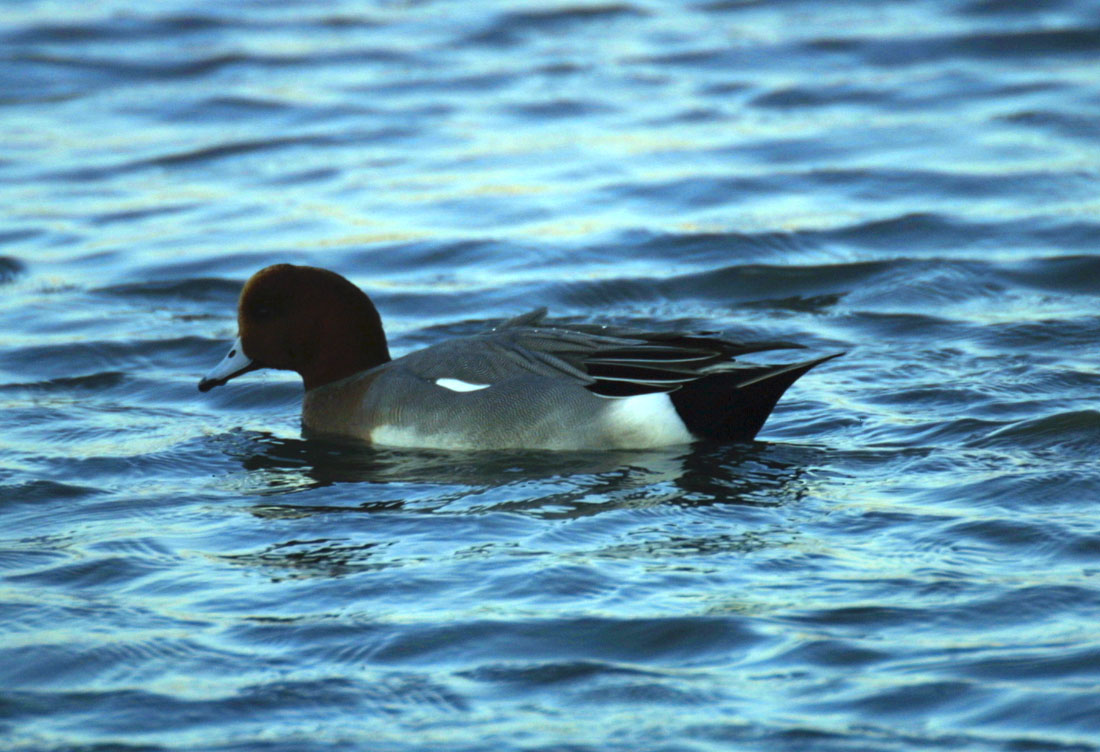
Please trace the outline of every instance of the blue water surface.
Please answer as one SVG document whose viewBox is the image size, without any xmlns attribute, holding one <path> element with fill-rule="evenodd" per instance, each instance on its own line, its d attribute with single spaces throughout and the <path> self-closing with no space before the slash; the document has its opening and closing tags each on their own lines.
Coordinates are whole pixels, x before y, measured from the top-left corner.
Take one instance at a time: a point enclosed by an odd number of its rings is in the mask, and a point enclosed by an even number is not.
<svg viewBox="0 0 1100 752">
<path fill-rule="evenodd" d="M 141 2 L 3 1 L 0 32 L 0 748 L 14 750 L 716 751 L 721 750 L 1100 750 L 1100 5 L 1090 0 L 696 1 Z M 560 317 L 801 341 L 815 354 L 847 350 L 793 386 L 755 443 L 616 453 L 454 453 L 373 449 L 300 437 L 300 380 L 287 373 L 250 374 L 204 396 L 194 388 L 235 334 L 235 298 L 248 275 L 274 262 L 310 263 L 344 273 L 374 298 L 398 355 L 545 304 Z"/>
</svg>

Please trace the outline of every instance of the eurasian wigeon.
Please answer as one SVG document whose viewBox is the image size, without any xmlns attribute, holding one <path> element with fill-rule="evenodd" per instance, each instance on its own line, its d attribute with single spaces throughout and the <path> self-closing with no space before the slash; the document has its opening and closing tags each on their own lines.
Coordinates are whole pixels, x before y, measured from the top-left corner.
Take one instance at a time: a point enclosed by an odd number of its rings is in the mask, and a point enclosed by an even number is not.
<svg viewBox="0 0 1100 752">
<path fill-rule="evenodd" d="M 368 296 L 341 275 L 319 268 L 281 264 L 261 269 L 245 284 L 238 303 L 238 337 L 227 355 L 198 385 L 203 392 L 252 370 L 269 367 L 297 371 L 305 383 L 302 418 L 305 433 L 358 438 L 377 445 L 458 449 L 503 449 L 507 448 L 578 449 L 648 448 L 702 440 L 747 441 L 754 438 L 786 389 L 807 371 L 841 353 L 791 364 L 751 365 L 733 361 L 742 354 L 801 346 L 783 342 L 738 342 L 702 334 L 644 331 L 621 327 L 547 322 L 544 309 L 510 319 L 483 333 L 441 343 L 391 360 L 379 314 Z"/>
</svg>

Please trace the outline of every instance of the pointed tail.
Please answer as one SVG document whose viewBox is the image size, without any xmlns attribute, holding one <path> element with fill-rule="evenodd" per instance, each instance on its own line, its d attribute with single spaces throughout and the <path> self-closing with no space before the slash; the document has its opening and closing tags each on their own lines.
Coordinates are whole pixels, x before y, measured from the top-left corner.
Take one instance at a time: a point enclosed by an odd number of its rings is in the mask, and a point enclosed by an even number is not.
<svg viewBox="0 0 1100 752">
<path fill-rule="evenodd" d="M 783 394 L 795 381 L 815 366 L 845 354 L 841 352 L 813 360 L 790 364 L 758 366 L 725 371 L 717 371 L 689 384 L 670 394 L 675 409 L 690 431 L 699 438 L 721 441 L 751 441 L 762 427 Z"/>
</svg>

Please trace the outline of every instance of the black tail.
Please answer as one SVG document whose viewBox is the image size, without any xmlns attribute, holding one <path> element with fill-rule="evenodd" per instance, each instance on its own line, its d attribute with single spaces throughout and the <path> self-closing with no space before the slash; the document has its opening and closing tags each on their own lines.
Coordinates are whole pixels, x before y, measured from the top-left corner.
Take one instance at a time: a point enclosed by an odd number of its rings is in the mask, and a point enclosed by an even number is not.
<svg viewBox="0 0 1100 752">
<path fill-rule="evenodd" d="M 783 394 L 795 381 L 815 366 L 844 354 L 836 353 L 818 359 L 791 364 L 762 366 L 715 372 L 683 386 L 669 395 L 677 412 L 690 432 L 699 438 L 721 441 L 751 441 L 762 427 Z"/>
</svg>

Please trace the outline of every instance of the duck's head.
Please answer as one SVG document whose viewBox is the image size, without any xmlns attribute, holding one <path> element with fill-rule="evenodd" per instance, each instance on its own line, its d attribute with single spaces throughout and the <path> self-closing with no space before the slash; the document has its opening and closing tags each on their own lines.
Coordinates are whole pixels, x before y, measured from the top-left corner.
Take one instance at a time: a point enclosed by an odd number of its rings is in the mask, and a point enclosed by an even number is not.
<svg viewBox="0 0 1100 752">
<path fill-rule="evenodd" d="M 244 286 L 238 304 L 238 337 L 223 360 L 200 381 L 198 389 L 205 392 L 247 372 L 261 368 L 293 370 L 302 376 L 307 391 L 386 362 L 390 359 L 379 315 L 370 299 L 357 287 L 339 274 L 315 267 L 279 264 L 267 267 L 254 274 Z"/>
</svg>

